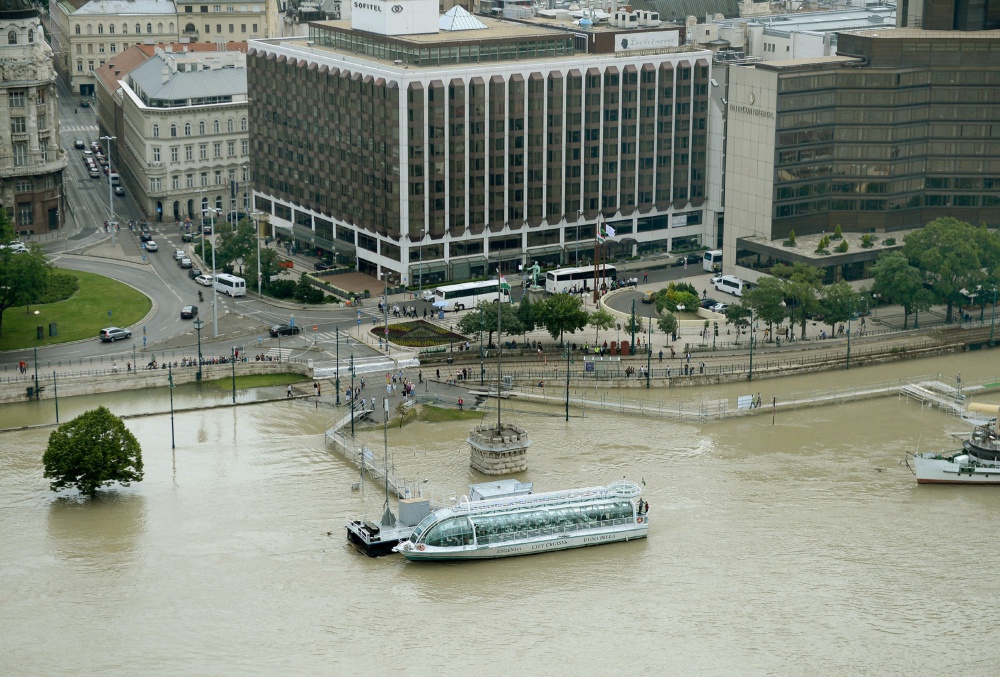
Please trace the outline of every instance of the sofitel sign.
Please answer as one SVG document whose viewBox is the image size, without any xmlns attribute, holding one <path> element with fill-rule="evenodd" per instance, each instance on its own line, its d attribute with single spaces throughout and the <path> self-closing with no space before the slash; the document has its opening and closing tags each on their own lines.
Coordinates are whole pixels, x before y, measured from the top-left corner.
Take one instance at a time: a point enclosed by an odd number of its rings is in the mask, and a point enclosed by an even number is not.
<svg viewBox="0 0 1000 677">
<path fill-rule="evenodd" d="M 352 0 L 351 24 L 353 29 L 383 35 L 403 35 L 437 33 L 438 29 L 438 0 L 395 0 L 388 2 L 377 0 Z"/>
</svg>

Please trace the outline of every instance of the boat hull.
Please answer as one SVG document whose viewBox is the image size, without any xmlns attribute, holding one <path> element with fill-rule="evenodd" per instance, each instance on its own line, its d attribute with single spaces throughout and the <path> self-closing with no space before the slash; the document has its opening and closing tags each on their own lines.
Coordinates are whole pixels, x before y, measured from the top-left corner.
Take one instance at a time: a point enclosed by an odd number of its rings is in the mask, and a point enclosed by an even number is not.
<svg viewBox="0 0 1000 677">
<path fill-rule="evenodd" d="M 1000 485 L 1000 465 L 979 463 L 975 464 L 956 462 L 953 457 L 943 457 L 933 454 L 919 454 L 914 457 L 914 470 L 918 484 L 953 484 L 976 485 Z"/>
<path fill-rule="evenodd" d="M 542 539 L 533 539 L 495 544 L 440 548 L 426 545 L 423 550 L 406 542 L 397 550 L 407 559 L 413 561 L 443 561 L 493 559 L 543 553 L 646 538 L 648 533 L 648 520 L 644 519 L 642 524 L 635 524 L 625 529 L 585 531 Z"/>
<path fill-rule="evenodd" d="M 348 540 L 351 544 L 368 556 L 374 558 L 380 557 L 392 554 L 394 548 L 407 538 L 412 532 L 412 527 L 401 528 L 373 529 L 366 523 L 356 520 L 349 520 L 346 525 Z"/>
</svg>

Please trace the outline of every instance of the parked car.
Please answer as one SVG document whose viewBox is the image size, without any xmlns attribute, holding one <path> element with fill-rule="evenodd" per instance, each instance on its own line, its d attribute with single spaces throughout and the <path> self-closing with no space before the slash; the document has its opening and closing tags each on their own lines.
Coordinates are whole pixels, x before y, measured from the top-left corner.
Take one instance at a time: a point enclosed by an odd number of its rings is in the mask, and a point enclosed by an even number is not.
<svg viewBox="0 0 1000 677">
<path fill-rule="evenodd" d="M 158 244 L 154 241 L 151 240 L 146 243 L 146 250 L 150 252 L 154 252 L 158 251 Z"/>
<path fill-rule="evenodd" d="M 113 342 L 117 340 L 126 339 L 131 336 L 131 330 L 115 327 L 109 327 L 101 330 L 99 334 L 99 337 L 102 342 Z"/>
<path fill-rule="evenodd" d="M 197 279 L 198 276 L 202 275 L 202 271 L 196 267 L 192 267 L 192 268 L 188 270 L 188 274 L 189 278 L 193 279 Z"/>
<path fill-rule="evenodd" d="M 323 271 L 332 269 L 331 265 L 323 261 L 319 261 L 314 265 L 315 271 Z"/>
<path fill-rule="evenodd" d="M 115 186 L 114 189 L 114 194 L 118 196 L 123 196 L 125 195 L 125 191 L 123 187 L 121 186 Z"/>
<path fill-rule="evenodd" d="M 182 308 L 180 314 L 181 319 L 192 319 L 198 315 L 198 307 L 193 305 L 189 305 Z"/>
<path fill-rule="evenodd" d="M 195 280 L 198 284 L 207 287 L 211 287 L 213 284 L 215 278 L 211 275 L 207 275 L 203 274 L 196 277 Z"/>
<path fill-rule="evenodd" d="M 152 239 L 152 235 L 146 232 L 142 232 L 140 235 L 140 240 L 143 242 L 148 242 Z"/>
<path fill-rule="evenodd" d="M 193 235 L 190 233 L 183 233 L 181 237 L 183 243 L 184 242 L 192 242 L 193 240 Z"/>
<path fill-rule="evenodd" d="M 179 250 L 175 250 L 174 257 L 174 258 L 177 262 L 186 257 L 186 253 L 182 250 L 178 249 Z"/>
<path fill-rule="evenodd" d="M 729 306 L 729 304 L 720 302 L 721 303 L 717 303 L 711 307 L 711 310 L 716 313 L 724 313 Z"/>
<path fill-rule="evenodd" d="M 179 262 L 179 267 L 183 269 L 189 269 L 193 268 L 193 262 L 188 258 L 182 258 Z"/>
<path fill-rule="evenodd" d="M 204 226 L 203 229 L 203 234 L 207 235 L 211 235 L 212 233 L 212 228 L 209 224 L 209 226 Z"/>
<path fill-rule="evenodd" d="M 295 335 L 299 334 L 300 330 L 299 326 L 294 326 L 286 324 L 279 324 L 271 327 L 269 331 L 270 335 L 274 337 L 289 335 Z"/>
<path fill-rule="evenodd" d="M 77 139 L 74 144 L 74 148 L 77 149 L 85 149 L 86 145 L 84 141 L 80 139 Z"/>
</svg>

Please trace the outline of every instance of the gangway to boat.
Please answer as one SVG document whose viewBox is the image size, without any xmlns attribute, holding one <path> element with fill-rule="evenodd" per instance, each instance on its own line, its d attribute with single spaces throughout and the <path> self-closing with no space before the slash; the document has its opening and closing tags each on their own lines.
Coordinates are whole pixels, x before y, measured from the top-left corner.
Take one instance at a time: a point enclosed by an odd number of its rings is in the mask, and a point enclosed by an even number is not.
<svg viewBox="0 0 1000 677">
<path fill-rule="evenodd" d="M 956 416 L 962 416 L 965 412 L 964 402 L 965 396 L 959 389 L 938 381 L 922 381 L 922 382 L 903 385 L 899 390 L 900 395 L 916 400 L 923 404 L 935 406 L 941 410 Z"/>
</svg>

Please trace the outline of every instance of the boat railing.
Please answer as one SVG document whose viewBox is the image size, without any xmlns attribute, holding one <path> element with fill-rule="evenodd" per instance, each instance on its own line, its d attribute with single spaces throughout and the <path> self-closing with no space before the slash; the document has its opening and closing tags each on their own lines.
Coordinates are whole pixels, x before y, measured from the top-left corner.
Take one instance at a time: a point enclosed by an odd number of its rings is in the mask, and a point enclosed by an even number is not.
<svg viewBox="0 0 1000 677">
<path fill-rule="evenodd" d="M 452 509 L 456 513 L 476 513 L 500 507 L 508 508 L 554 504 L 589 498 L 631 498 L 639 495 L 642 491 L 636 483 L 620 481 L 605 487 L 600 486 L 512 497 L 471 501 L 467 496 L 463 495 Z"/>
</svg>

